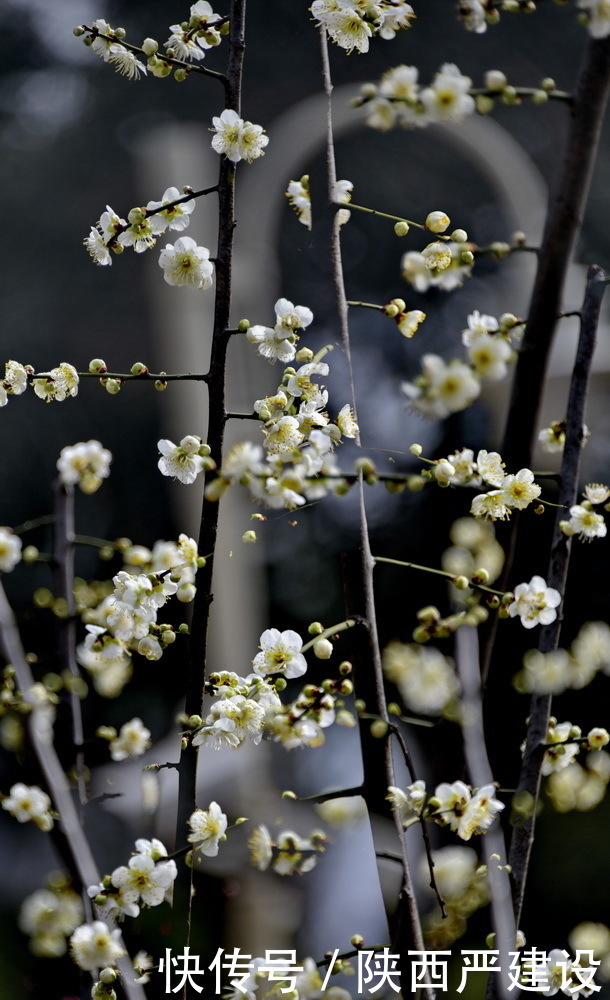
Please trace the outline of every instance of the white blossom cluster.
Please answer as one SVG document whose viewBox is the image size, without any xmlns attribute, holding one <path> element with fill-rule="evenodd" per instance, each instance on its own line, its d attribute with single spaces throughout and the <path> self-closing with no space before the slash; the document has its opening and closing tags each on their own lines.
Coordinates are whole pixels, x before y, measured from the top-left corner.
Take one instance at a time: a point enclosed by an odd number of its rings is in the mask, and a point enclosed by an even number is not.
<svg viewBox="0 0 610 1000">
<path fill-rule="evenodd" d="M 504 564 L 504 550 L 495 537 L 495 530 L 492 522 L 470 517 L 457 518 L 451 527 L 450 532 L 451 546 L 443 552 L 441 561 L 443 570 L 450 573 L 455 577 L 464 576 L 469 580 L 481 567 L 487 574 L 487 582 L 491 583 L 499 577 Z M 456 589 L 452 595 L 454 599 L 462 593 Z"/>
<path fill-rule="evenodd" d="M 397 686 L 402 700 L 409 710 L 426 715 L 439 716 L 450 710 L 460 692 L 460 685 L 453 663 L 436 648 L 419 644 L 405 644 L 396 640 L 389 643 L 384 649 L 382 659 L 383 670 L 386 677 Z"/>
<path fill-rule="evenodd" d="M 290 203 L 296 212 L 300 223 L 311 229 L 312 225 L 311 196 L 309 186 L 309 175 L 303 175 L 299 181 L 290 180 L 286 194 Z M 344 204 L 348 204 L 352 198 L 353 182 L 344 179 L 334 182 L 332 201 Z M 337 216 L 340 225 L 346 224 L 350 217 L 350 211 L 346 209 L 340 209 Z"/>
<path fill-rule="evenodd" d="M 122 28 L 114 28 L 103 19 L 95 19 L 91 29 L 81 26 L 75 28 L 75 34 L 82 35 L 86 34 L 85 41 L 95 53 L 129 79 L 136 80 L 149 71 L 156 77 L 168 76 L 172 65 L 163 59 L 163 54 L 159 55 L 159 44 L 155 39 L 146 38 L 140 47 L 122 45 L 126 33 Z M 199 0 L 191 7 L 188 21 L 169 26 L 171 34 L 164 44 L 165 55 L 169 58 L 195 63 L 203 59 L 207 50 L 221 44 L 222 19 L 215 13 L 207 0 Z M 146 66 L 137 56 L 147 57 Z"/>
<path fill-rule="evenodd" d="M 93 971 L 97 969 L 115 966 L 117 961 L 125 952 L 120 942 L 120 931 L 116 929 L 111 931 L 105 922 L 97 920 L 90 923 L 83 924 L 76 928 L 70 939 L 70 948 L 72 957 L 77 966 L 85 971 Z"/>
<path fill-rule="evenodd" d="M 568 721 L 559 723 L 556 718 L 550 717 L 545 740 L 545 749 L 541 772 L 545 776 L 562 771 L 573 763 L 581 750 L 591 751 L 600 750 L 610 742 L 610 736 L 607 730 L 601 727 L 593 727 L 584 738 L 581 728 Z M 525 740 L 520 748 L 523 754 L 526 745 Z"/>
<path fill-rule="evenodd" d="M 197 435 L 186 435 L 177 445 L 167 439 L 163 439 L 158 442 L 158 447 L 161 457 L 158 462 L 158 467 L 162 474 L 175 479 L 187 485 L 194 483 L 197 477 L 201 472 L 215 468 L 215 463 L 210 457 L 210 448 Z"/>
<path fill-rule="evenodd" d="M 27 365 L 22 365 L 14 360 L 10 360 L 5 363 L 5 374 L 4 379 L 0 381 L 0 407 L 6 406 L 9 395 L 20 395 L 27 389 L 28 379 L 32 377 L 32 385 L 37 396 L 47 402 L 56 401 L 62 402 L 68 397 L 74 397 L 78 394 L 79 377 L 75 368 L 67 362 L 63 362 L 57 367 L 52 369 L 48 372 L 36 373 L 34 367 Z"/>
<path fill-rule="evenodd" d="M 362 54 L 368 52 L 370 39 L 374 34 L 386 40 L 393 39 L 399 30 L 409 28 L 411 20 L 415 17 L 414 9 L 404 0 L 342 0 L 314 0 L 310 8 L 312 15 L 326 31 L 332 41 L 349 53 L 355 50 Z"/>
<path fill-rule="evenodd" d="M 140 718 L 136 717 L 123 724 L 118 734 L 108 743 L 112 760 L 119 762 L 126 759 L 141 756 L 151 746 L 151 732 L 145 727 Z"/>
<path fill-rule="evenodd" d="M 472 85 L 471 78 L 462 74 L 456 64 L 446 63 L 440 69 L 429 86 L 422 88 L 418 81 L 418 69 L 413 66 L 402 65 L 392 68 L 382 75 L 378 85 L 368 83 L 363 86 L 361 99 L 367 106 L 367 125 L 385 132 L 397 126 L 408 127 L 424 127 L 433 123 L 459 123 L 475 112 L 475 101 L 469 92 Z"/>
<path fill-rule="evenodd" d="M 500 19 L 500 8 L 490 0 L 459 0 L 457 7 L 458 14 L 467 30 L 480 34 L 484 33 L 487 29 L 488 24 L 496 24 Z M 606 38 L 610 33 L 610 8 L 605 0 L 577 0 L 577 7 L 582 13 L 579 18 L 587 26 L 590 36 L 594 38 Z M 536 6 L 536 0 L 532 0 L 527 4 L 520 5 L 517 3 L 510 5 L 506 3 L 502 5 L 503 9 L 512 11 L 522 9 L 532 12 Z"/>
<path fill-rule="evenodd" d="M 438 288 L 444 291 L 451 291 L 462 285 L 465 279 L 471 276 L 473 257 L 469 244 L 450 241 L 442 243 L 429 244 L 423 251 L 409 251 L 403 255 L 401 263 L 402 276 L 416 291 L 424 293 L 430 288 Z"/>
<path fill-rule="evenodd" d="M 21 931 L 30 936 L 30 950 L 36 955 L 44 957 L 59 957 L 67 952 L 66 938 L 81 924 L 84 914 L 82 901 L 79 895 L 65 885 L 37 890 L 26 898 L 21 905 L 18 918 L 18 925 Z"/>
<path fill-rule="evenodd" d="M 213 118 L 213 130 L 215 134 L 212 139 L 212 148 L 220 154 L 224 154 L 231 162 L 237 163 L 243 159 L 247 162 L 251 162 L 263 155 L 269 140 L 261 126 L 252 123 L 241 118 L 235 110 L 225 109 L 220 116 Z"/>
<path fill-rule="evenodd" d="M 176 634 L 171 627 L 157 624 L 158 612 L 173 595 L 183 604 L 192 601 L 195 595 L 195 575 L 200 562 L 195 540 L 181 533 L 178 542 L 158 541 L 152 551 L 142 546 L 132 546 L 125 554 L 126 565 L 135 572 L 121 571 L 113 578 L 114 590 L 94 609 L 90 609 L 84 614 L 88 636 L 77 649 L 77 660 L 92 677 L 96 690 L 105 697 L 116 697 L 130 678 L 132 671 L 131 653 L 136 652 L 150 660 L 160 660 L 165 648 L 175 641 Z"/>
<path fill-rule="evenodd" d="M 555 420 L 548 426 L 542 429 L 538 435 L 538 441 L 543 452 L 551 454 L 556 453 L 561 453 L 565 445 L 567 427 L 565 421 Z M 581 445 L 583 448 L 587 444 L 590 433 L 589 429 L 586 424 L 583 424 L 582 431 L 582 440 Z"/>
<path fill-rule="evenodd" d="M 471 914 L 489 902 L 489 887 L 487 866 L 480 863 L 476 852 L 470 847 L 452 844 L 433 851 L 431 855 L 434 868 L 434 881 L 444 904 L 444 914 L 438 905 L 426 914 L 422 922 L 426 946 L 436 949 L 447 948 L 465 932 L 467 919 Z M 422 858 L 418 867 L 422 888 L 430 894 L 432 890 L 427 859 Z"/>
<path fill-rule="evenodd" d="M 168 859 L 166 847 L 158 840 L 137 839 L 135 843 L 135 851 L 127 865 L 118 867 L 99 884 L 88 886 L 88 894 L 95 902 L 106 917 L 124 916 L 137 917 L 140 911 L 140 906 L 151 907 L 160 905 L 168 897 L 178 872 L 175 861 Z M 86 968 L 76 956 L 73 936 L 72 942 L 73 956 L 81 968 Z"/>
<path fill-rule="evenodd" d="M 434 821 L 442 826 L 447 826 L 463 840 L 470 840 L 472 836 L 484 833 L 491 827 L 497 816 L 504 808 L 504 804 L 496 799 L 496 788 L 494 784 L 489 784 L 477 789 L 473 789 L 460 780 L 450 783 L 445 782 L 438 785 L 431 797 L 427 798 L 425 781 L 419 780 L 411 785 L 404 791 L 395 787 L 389 787 L 387 799 L 401 811 L 403 822 L 406 826 L 414 819 L 423 816 Z"/>
<path fill-rule="evenodd" d="M 595 538 L 604 538 L 607 533 L 607 526 L 603 515 L 594 511 L 593 506 L 605 504 L 604 510 L 609 510 L 607 502 L 610 495 L 610 488 L 604 484 L 595 483 L 585 485 L 584 496 L 584 501 L 571 507 L 569 511 L 569 520 L 560 521 L 560 529 L 567 537 L 575 536 L 582 541 L 591 541 Z"/>
<path fill-rule="evenodd" d="M 219 749 L 224 747 L 237 748 L 247 740 L 257 745 L 263 737 L 264 725 L 267 712 L 274 712 L 281 707 L 281 702 L 274 685 L 266 680 L 258 673 L 251 674 L 244 678 L 232 672 L 225 671 L 212 675 L 211 680 L 214 686 L 214 698 L 209 712 L 192 740 L 193 746 Z M 299 638 L 299 649 L 302 644 Z"/>
<path fill-rule="evenodd" d="M 578 690 L 586 686 L 600 673 L 610 676 L 610 626 L 604 622 L 589 622 L 583 625 L 569 650 L 558 649 L 545 653 L 532 649 L 525 654 L 523 661 L 523 670 L 513 679 L 517 690 L 528 693 L 547 694 L 560 694 L 567 690 L 574 689 Z"/>
<path fill-rule="evenodd" d="M 321 831 L 312 831 L 308 838 L 303 838 L 289 829 L 278 834 L 276 840 L 273 840 L 266 826 L 260 825 L 252 833 L 248 842 L 251 854 L 251 861 L 261 872 L 270 868 L 279 875 L 303 874 L 313 869 L 317 862 L 319 854 L 325 852 L 327 841 L 325 834 Z"/>
</svg>

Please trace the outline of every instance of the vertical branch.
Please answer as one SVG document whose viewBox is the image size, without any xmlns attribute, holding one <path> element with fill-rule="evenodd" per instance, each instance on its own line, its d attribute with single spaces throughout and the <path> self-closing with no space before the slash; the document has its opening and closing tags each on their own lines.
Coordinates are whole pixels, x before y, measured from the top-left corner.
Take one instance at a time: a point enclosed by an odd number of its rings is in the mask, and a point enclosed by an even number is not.
<svg viewBox="0 0 610 1000">
<path fill-rule="evenodd" d="M 219 223 L 216 263 L 215 311 L 208 379 L 208 443 L 217 466 L 221 464 L 226 420 L 225 393 L 229 319 L 231 306 L 235 192 L 235 164 L 222 156 L 218 183 Z M 189 716 L 202 714 L 207 656 L 209 616 L 212 599 L 213 556 L 218 532 L 219 504 L 207 500 L 204 495 L 197 551 L 207 556 L 207 562 L 198 575 L 187 661 L 185 684 L 185 713 Z M 225 107 L 240 114 L 242 76 L 245 47 L 245 0 L 231 0 L 228 68 L 225 86 Z M 184 842 L 188 819 L 196 807 L 197 750 L 187 741 L 180 756 L 176 846 Z M 175 886 L 174 904 L 176 924 L 184 920 L 189 929 L 192 891 L 192 870 L 181 866 Z"/>
<path fill-rule="evenodd" d="M 362 661 L 368 664 L 374 689 L 375 713 L 389 726 L 385 744 L 384 779 L 386 786 L 395 784 L 392 737 L 385 693 L 377 627 L 373 580 L 374 560 L 371 553 L 362 473 L 358 485 L 360 534 L 359 563 L 353 578 L 346 582 L 348 598 L 355 605 L 347 611 L 352 617 L 354 613 L 361 618 L 366 634 L 365 650 L 361 650 Z M 398 809 L 393 807 L 392 813 L 401 846 L 402 880 L 396 917 L 394 944 L 399 953 L 403 993 L 409 989 L 411 961 L 408 950 L 424 951 L 423 939 L 406 846 L 406 839 Z M 341 255 L 340 230 L 336 209 L 333 207 L 328 246 L 341 341 L 348 364 L 353 408 L 356 414 L 356 402 L 350 345 L 347 296 L 345 290 Z M 326 146 L 328 201 L 332 206 L 336 173 L 332 116 L 332 86 L 326 33 L 323 28 L 320 32 L 323 80 L 327 103 L 327 141 Z M 363 746 L 364 794 L 368 800 L 371 789 L 378 785 L 379 776 L 370 755 Z M 431 1000 L 435 992 L 427 986 L 423 992 Z"/>
<path fill-rule="evenodd" d="M 610 86 L 610 38 L 589 40 L 574 99 L 570 109 L 571 118 L 562 166 L 555 193 L 550 201 L 543 239 L 538 258 L 538 267 L 521 348 L 515 372 L 501 455 L 510 469 L 529 467 L 538 424 L 547 362 L 561 305 L 564 284 L 574 245 L 581 223 L 593 169 Z M 488 675 L 499 621 L 494 617 L 487 634 L 482 658 L 484 679 Z M 508 580 L 517 544 L 518 521 L 510 526 L 502 585 Z"/>
<path fill-rule="evenodd" d="M 478 641 L 476 628 L 463 626 L 455 634 L 455 647 L 456 661 L 462 689 L 461 704 L 462 719 L 461 723 L 465 757 L 470 778 L 473 785 L 480 788 L 493 782 L 493 777 L 487 754 L 482 707 Z M 510 987 L 507 975 L 509 951 L 515 948 L 516 931 L 509 877 L 506 864 L 506 848 L 501 826 L 497 822 L 482 838 L 488 872 L 493 926 L 496 934 L 496 947 L 499 952 L 499 967 L 502 977 L 500 989 L 495 973 L 490 979 L 494 996 L 510 997 Z"/>
<path fill-rule="evenodd" d="M 565 510 L 576 503 L 582 444 L 584 417 L 600 309 L 607 279 L 601 268 L 594 265 L 589 268 L 587 284 L 581 315 L 581 329 L 568 402 L 566 440 L 561 470 L 557 514 L 547 576 L 547 583 L 564 595 L 572 540 L 561 532 L 559 522 L 565 515 Z M 518 927 L 521 914 L 535 827 L 535 808 L 540 790 L 541 770 L 552 699 L 550 695 L 534 694 L 531 701 L 529 726 L 517 793 L 528 793 L 532 798 L 532 815 L 513 831 L 509 859 L 512 870 L 514 909 Z M 538 648 L 542 653 L 557 649 L 561 628 L 561 615 L 555 621 L 541 629 Z"/>
<path fill-rule="evenodd" d="M 58 649 L 59 661 L 63 669 L 67 669 L 74 680 L 80 679 L 80 674 L 75 655 L 76 638 L 74 594 L 74 490 L 72 486 L 66 486 L 58 480 L 54 485 L 55 499 L 55 526 L 53 559 L 54 567 L 55 592 L 66 601 L 66 618 L 58 621 Z M 87 801 L 87 794 L 84 759 L 84 737 L 81 706 L 78 690 L 74 684 L 69 693 L 72 722 L 72 734 L 75 751 L 75 772 L 80 804 L 84 806 Z"/>
<path fill-rule="evenodd" d="M 3 587 L 0 582 L 0 646 L 7 660 L 13 666 L 19 689 L 24 701 L 32 706 L 28 719 L 28 736 L 46 787 L 60 820 L 51 832 L 58 850 L 81 889 L 100 882 L 100 875 L 95 862 L 65 775 L 54 748 L 52 726 L 42 706 L 32 692 L 34 681 L 30 666 L 27 662 L 13 614 Z M 130 958 L 126 955 L 118 960 L 117 966 L 121 974 L 121 985 L 127 1000 L 145 1000 L 145 994 L 141 986 L 133 981 L 133 968 Z M 104 920 L 110 927 L 115 926 L 109 918 Z"/>
</svg>

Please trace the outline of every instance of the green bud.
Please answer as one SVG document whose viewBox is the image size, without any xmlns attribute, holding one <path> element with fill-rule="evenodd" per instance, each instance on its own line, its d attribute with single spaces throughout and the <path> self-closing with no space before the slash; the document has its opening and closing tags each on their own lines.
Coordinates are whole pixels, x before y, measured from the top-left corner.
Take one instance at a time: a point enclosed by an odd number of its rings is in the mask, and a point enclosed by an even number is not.
<svg viewBox="0 0 610 1000">
<path fill-rule="evenodd" d="M 408 234 L 410 228 L 407 222 L 403 220 L 395 223 L 394 228 L 395 236 L 402 237 Z"/>
<path fill-rule="evenodd" d="M 381 719 L 377 719 L 371 723 L 370 730 L 371 736 L 376 739 L 381 739 L 385 737 L 388 731 L 388 726 L 386 722 Z"/>
<path fill-rule="evenodd" d="M 90 362 L 88 367 L 90 372 L 94 374 L 102 374 L 108 370 L 105 362 L 102 359 L 96 358 L 91 361 Z"/>
<path fill-rule="evenodd" d="M 82 25 L 78 25 L 73 28 L 73 34 L 77 37 L 84 35 L 86 30 L 84 26 Z"/>
<path fill-rule="evenodd" d="M 120 392 L 122 385 L 121 381 L 116 379 L 105 379 L 105 387 L 107 392 L 112 395 L 117 394 Z"/>
<path fill-rule="evenodd" d="M 184 82 L 186 79 L 188 74 L 186 70 L 187 69 L 179 68 L 174 71 L 174 79 L 178 82 Z"/>
<path fill-rule="evenodd" d="M 131 374 L 135 376 L 143 375 L 148 373 L 148 369 L 146 365 L 141 362 L 137 362 L 132 365 L 130 370 Z"/>
</svg>

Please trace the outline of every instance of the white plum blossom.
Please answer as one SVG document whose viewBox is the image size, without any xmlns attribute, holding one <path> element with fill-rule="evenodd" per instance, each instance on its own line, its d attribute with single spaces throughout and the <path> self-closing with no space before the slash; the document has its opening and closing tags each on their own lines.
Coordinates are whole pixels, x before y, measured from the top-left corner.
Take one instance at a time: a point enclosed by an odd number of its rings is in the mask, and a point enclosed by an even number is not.
<svg viewBox="0 0 610 1000">
<path fill-rule="evenodd" d="M 186 435 L 178 445 L 167 439 L 163 439 L 158 442 L 158 449 L 162 456 L 158 462 L 158 467 L 162 474 L 176 479 L 185 484 L 192 484 L 205 467 L 204 459 L 200 452 L 202 448 L 202 443 L 199 437 L 192 435 Z"/>
<path fill-rule="evenodd" d="M 287 331 L 282 327 L 271 328 L 260 325 L 250 326 L 246 335 L 249 342 L 257 346 L 259 354 L 271 361 L 281 360 L 284 364 L 292 361 L 296 355 L 295 338 L 292 334 L 287 335 Z"/>
<path fill-rule="evenodd" d="M 279 673 L 290 679 L 298 677 L 304 674 L 307 668 L 307 662 L 301 651 L 303 643 L 301 637 L 294 630 L 287 630 L 281 633 L 278 629 L 272 628 L 264 631 L 260 638 L 260 644 L 261 652 L 256 655 L 252 661 L 254 672 L 264 677 L 270 674 Z"/>
<path fill-rule="evenodd" d="M 139 79 L 141 73 L 147 74 L 146 66 L 142 62 L 138 60 L 134 52 L 128 49 L 122 44 L 116 42 L 111 44 L 108 50 L 108 55 L 107 60 L 115 66 L 116 71 L 130 79 Z"/>
<path fill-rule="evenodd" d="M 149 748 L 151 740 L 151 733 L 143 724 L 140 718 L 135 717 L 127 723 L 123 724 L 117 737 L 109 743 L 110 755 L 114 761 L 121 761 L 131 757 L 141 756 Z"/>
<path fill-rule="evenodd" d="M 581 541 L 590 541 L 595 538 L 604 538 L 607 533 L 607 527 L 603 516 L 591 509 L 590 502 L 580 505 L 576 505 L 570 508 L 570 520 L 560 522 L 561 529 L 564 534 L 569 536 L 576 535 Z"/>
<path fill-rule="evenodd" d="M 607 37 L 610 33 L 610 6 L 606 0 L 578 0 L 578 7 L 587 13 L 587 25 L 589 33 L 593 38 L 601 39 Z"/>
<path fill-rule="evenodd" d="M 54 827 L 54 822 L 50 812 L 51 806 L 51 801 L 48 795 L 37 786 L 28 786 L 21 782 L 17 782 L 11 787 L 9 795 L 2 798 L 2 807 L 21 823 L 32 821 L 44 832 L 50 831 Z"/>
<path fill-rule="evenodd" d="M 120 891 L 122 897 L 126 902 L 137 904 L 141 901 L 145 906 L 157 906 L 163 902 L 177 875 L 177 867 L 173 860 L 164 861 L 155 859 L 151 853 L 141 852 L 132 856 L 127 866 L 120 866 L 111 873 L 111 884 Z"/>
<path fill-rule="evenodd" d="M 502 486 L 506 475 L 504 471 L 504 463 L 499 453 L 495 452 L 490 453 L 485 450 L 479 450 L 477 457 L 477 467 L 479 474 L 483 480 L 491 485 L 498 487 Z"/>
<path fill-rule="evenodd" d="M 448 825 L 462 840 L 469 840 L 473 835 L 485 833 L 491 826 L 504 805 L 495 798 L 496 787 L 492 784 L 485 785 L 472 794 L 470 788 L 461 781 L 451 783 L 441 783 L 435 790 L 431 803 L 433 819 L 441 825 Z"/>
<path fill-rule="evenodd" d="M 60 481 L 67 486 L 78 485 L 83 492 L 90 494 L 96 491 L 101 485 L 103 479 L 109 477 L 112 458 L 111 452 L 103 447 L 99 441 L 93 439 L 87 442 L 80 442 L 72 446 L 63 447 L 57 462 Z"/>
<path fill-rule="evenodd" d="M 460 687 L 456 672 L 451 662 L 437 648 L 415 644 L 405 644 L 393 640 L 384 648 L 382 660 L 384 673 L 398 688 L 405 705 L 411 711 L 429 715 L 440 715 L 459 693 Z"/>
<path fill-rule="evenodd" d="M 307 328 L 313 320 L 313 312 L 307 307 L 296 305 L 284 298 L 279 298 L 274 305 L 274 309 L 276 316 L 276 325 L 288 331 L 292 331 Z"/>
<path fill-rule="evenodd" d="M 219 117 L 213 117 L 213 130 L 215 134 L 212 140 L 212 148 L 220 154 L 226 155 L 229 160 L 235 163 L 243 159 L 249 162 L 263 155 L 269 140 L 261 126 L 245 121 L 233 110 L 225 109 Z"/>
<path fill-rule="evenodd" d="M 4 527 L 0 527 L 0 572 L 11 572 L 21 559 L 22 545 L 21 539 L 18 536 L 14 535 L 10 528 Z"/>
<path fill-rule="evenodd" d="M 475 103 L 473 98 L 468 92 L 473 80 L 462 74 L 456 65 L 447 63 L 443 65 L 435 77 L 431 86 L 421 92 L 421 101 L 431 121 L 452 122 L 460 122 L 475 111 Z"/>
<path fill-rule="evenodd" d="M 406 827 L 414 817 L 420 817 L 426 803 L 426 785 L 425 781 L 420 779 L 414 782 L 404 790 L 394 786 L 389 786 L 386 798 L 394 806 L 399 810 L 402 823 Z"/>
<path fill-rule="evenodd" d="M 154 233 L 159 234 L 165 232 L 167 228 L 177 231 L 184 231 L 190 223 L 190 215 L 195 207 L 195 201 L 191 199 L 164 210 L 162 206 L 176 201 L 182 196 L 176 187 L 169 187 L 163 194 L 161 201 L 149 201 L 146 207 L 149 217 L 150 226 Z"/>
<path fill-rule="evenodd" d="M 508 508 L 525 509 L 531 502 L 539 497 L 541 489 L 534 481 L 534 476 L 530 469 L 522 469 L 515 475 L 506 475 L 501 483 L 502 499 Z"/>
<path fill-rule="evenodd" d="M 30 949 L 34 954 L 44 957 L 59 957 L 67 951 L 66 936 L 72 933 L 82 922 L 84 915 L 82 902 L 79 895 L 66 887 L 55 889 L 40 889 L 26 898 L 21 905 L 18 918 L 18 925 L 21 931 L 31 936 Z"/>
<path fill-rule="evenodd" d="M 82 241 L 94 263 L 101 266 L 108 266 L 112 264 L 112 257 L 100 232 L 97 228 L 91 227 L 89 236 Z"/>
<path fill-rule="evenodd" d="M 596 483 L 590 483 L 585 486 L 584 495 L 588 502 L 594 505 L 605 503 L 610 497 L 610 488 L 604 484 Z"/>
<path fill-rule="evenodd" d="M 265 437 L 265 449 L 269 455 L 283 455 L 291 452 L 303 442 L 304 436 L 299 427 L 299 422 L 295 417 L 289 416 L 284 416 L 274 424 Z"/>
<path fill-rule="evenodd" d="M 373 33 L 372 27 L 360 15 L 355 8 L 355 1 L 353 7 L 349 6 L 345 0 L 314 0 L 310 9 L 312 14 L 323 25 L 332 41 L 349 53 L 355 49 L 362 54 L 368 52 L 369 46 L 369 40 Z"/>
<path fill-rule="evenodd" d="M 422 374 L 413 382 L 403 382 L 402 388 L 409 400 L 412 408 L 426 417 L 441 419 L 468 407 L 476 399 L 480 392 L 480 383 L 469 366 L 457 360 L 453 360 L 448 365 L 439 355 L 427 354 L 422 357 Z"/>
<path fill-rule="evenodd" d="M 524 627 L 528 629 L 532 628 L 539 624 L 546 625 L 552 623 L 557 617 L 557 608 L 561 602 L 561 596 L 556 589 L 547 587 L 545 580 L 539 576 L 534 576 L 529 583 L 519 584 L 514 591 L 515 600 L 508 607 L 509 617 L 519 616 Z"/>
<path fill-rule="evenodd" d="M 459 14 L 466 29 L 479 34 L 485 33 L 487 27 L 485 6 L 478 0 L 461 0 L 458 9 Z"/>
<path fill-rule="evenodd" d="M 208 857 L 216 857 L 219 850 L 219 842 L 226 839 L 226 831 L 228 823 L 227 817 L 216 802 L 211 802 L 207 810 L 198 809 L 189 817 L 188 824 L 191 830 L 187 838 L 189 842 L 193 844 L 199 853 Z"/>
<path fill-rule="evenodd" d="M 499 327 L 497 319 L 491 315 L 481 314 L 476 310 L 467 317 L 468 327 L 462 331 L 462 343 L 468 348 L 478 337 L 497 332 Z"/>
<path fill-rule="evenodd" d="M 209 251 L 206 247 L 198 246 L 196 241 L 189 237 L 180 237 L 174 245 L 169 244 L 160 252 L 159 265 L 164 271 L 164 281 L 173 286 L 186 286 L 201 290 L 209 288 L 212 284 L 213 266 L 209 259 Z"/>
<path fill-rule="evenodd" d="M 35 378 L 32 383 L 37 396 L 47 402 L 56 401 L 63 401 L 69 396 L 74 397 L 78 394 L 79 377 L 75 368 L 67 362 L 62 362 L 59 366 Z"/>
<path fill-rule="evenodd" d="M 467 352 L 469 360 L 477 376 L 485 381 L 497 381 L 505 377 L 507 370 L 507 363 L 512 356 L 512 349 L 510 345 L 504 338 L 487 334 L 480 334 L 471 342 Z"/>
<path fill-rule="evenodd" d="M 70 944 L 72 956 L 79 968 L 88 971 L 116 965 L 117 959 L 126 953 L 119 942 L 120 934 L 119 929 L 111 931 L 103 921 L 95 921 L 88 924 L 83 924 L 76 929 L 70 939 Z"/>
</svg>

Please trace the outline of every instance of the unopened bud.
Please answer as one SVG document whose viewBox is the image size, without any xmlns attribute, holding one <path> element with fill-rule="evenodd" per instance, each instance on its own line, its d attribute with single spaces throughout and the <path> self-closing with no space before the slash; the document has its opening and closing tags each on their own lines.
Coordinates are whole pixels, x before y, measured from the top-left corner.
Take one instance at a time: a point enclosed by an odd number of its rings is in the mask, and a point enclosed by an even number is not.
<svg viewBox="0 0 610 1000">
<path fill-rule="evenodd" d="M 450 224 L 450 219 L 443 211 L 433 211 L 427 215 L 425 223 L 426 228 L 435 233 L 444 233 Z"/>
<path fill-rule="evenodd" d="M 395 223 L 394 228 L 395 235 L 399 237 L 402 237 L 408 234 L 410 228 L 407 222 L 403 220 Z"/>
<path fill-rule="evenodd" d="M 137 362 L 132 365 L 130 370 L 131 374 L 135 376 L 140 376 L 148 373 L 148 369 L 146 365 L 141 362 Z"/>
<path fill-rule="evenodd" d="M 332 656 L 333 648 L 332 643 L 327 639 L 318 639 L 313 646 L 313 651 L 315 656 L 320 659 L 328 659 Z"/>
</svg>

